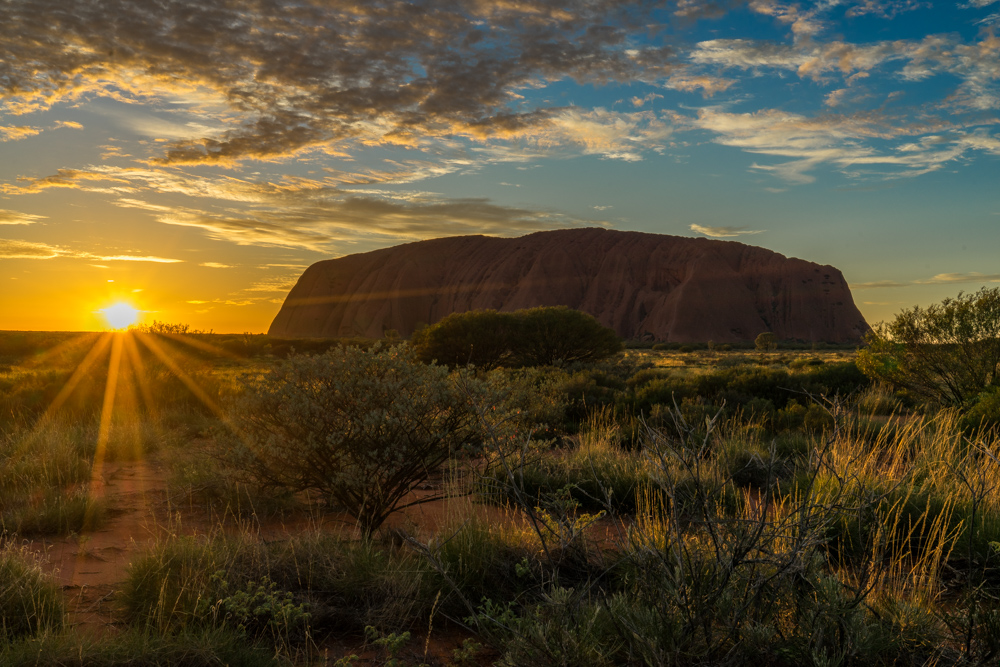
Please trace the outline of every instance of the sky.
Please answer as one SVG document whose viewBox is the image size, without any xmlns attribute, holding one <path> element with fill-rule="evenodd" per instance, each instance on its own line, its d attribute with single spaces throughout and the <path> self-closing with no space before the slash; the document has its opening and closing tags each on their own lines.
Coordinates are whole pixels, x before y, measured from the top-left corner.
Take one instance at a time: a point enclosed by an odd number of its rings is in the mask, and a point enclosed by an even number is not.
<svg viewBox="0 0 1000 667">
<path fill-rule="evenodd" d="M 550 229 L 587 226 L 739 241 L 841 269 L 869 323 L 890 319 L 901 310 L 1000 282 L 1000 0 L 824 0 L 817 2 L 627 2 L 604 0 L 281 1 L 277 0 L 3 0 L 0 4 L 0 330 L 101 330 L 103 309 L 122 300 L 140 310 L 142 318 L 219 332 L 264 332 L 302 270 L 316 261 L 423 239 L 466 234 L 513 236 Z"/>
</svg>

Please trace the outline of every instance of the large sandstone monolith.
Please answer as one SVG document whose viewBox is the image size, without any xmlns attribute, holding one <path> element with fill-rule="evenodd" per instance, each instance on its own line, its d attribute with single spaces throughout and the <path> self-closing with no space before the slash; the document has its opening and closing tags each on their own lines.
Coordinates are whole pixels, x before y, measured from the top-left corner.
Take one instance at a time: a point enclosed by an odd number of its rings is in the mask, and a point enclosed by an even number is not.
<svg viewBox="0 0 1000 667">
<path fill-rule="evenodd" d="M 537 306 L 565 305 L 591 314 L 625 338 L 683 342 L 750 342 L 760 333 L 771 330 L 779 340 L 857 342 L 868 329 L 839 270 L 736 242 L 588 228 L 535 233 L 517 238 L 466 236 L 429 240 L 318 262 L 307 269 L 290 292 L 268 331 L 270 335 L 286 337 L 379 337 L 390 328 L 406 338 L 420 325 L 434 323 L 453 312 L 490 308 L 505 311 Z"/>
</svg>

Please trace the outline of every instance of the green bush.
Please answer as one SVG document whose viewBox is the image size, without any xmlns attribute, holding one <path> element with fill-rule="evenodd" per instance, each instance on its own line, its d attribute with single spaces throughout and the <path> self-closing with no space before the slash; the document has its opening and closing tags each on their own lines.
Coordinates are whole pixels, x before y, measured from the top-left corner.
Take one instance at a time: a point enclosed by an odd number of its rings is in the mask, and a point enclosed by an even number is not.
<svg viewBox="0 0 1000 667">
<path fill-rule="evenodd" d="M 451 314 L 436 324 L 420 330 L 413 335 L 412 344 L 418 357 L 425 362 L 435 361 L 454 367 L 470 363 L 486 369 L 502 366 L 546 366 L 598 361 L 622 351 L 623 344 L 614 331 L 603 326 L 592 316 L 563 306 L 534 308 L 505 313 L 490 310 Z"/>
<path fill-rule="evenodd" d="M 461 313 L 452 313 L 434 325 L 417 330 L 411 338 L 411 344 L 420 359 L 428 363 L 433 361 L 453 367 L 472 364 L 481 369 L 488 370 L 510 363 L 513 353 L 512 344 L 518 336 L 516 317 L 509 313 L 501 313 L 495 310 L 477 310 Z"/>
<path fill-rule="evenodd" d="M 882 381 L 936 403 L 961 408 L 988 388 L 1000 385 L 1000 287 L 982 289 L 977 292 L 946 299 L 925 309 L 917 306 L 899 313 L 893 321 L 876 326 L 866 337 L 866 347 L 859 352 L 856 365 L 869 377 Z"/>
<path fill-rule="evenodd" d="M 468 438 L 473 416 L 466 406 L 466 398 L 445 367 L 421 364 L 405 346 L 386 349 L 339 348 L 317 356 L 292 356 L 248 383 L 243 393 L 235 398 L 229 412 L 236 437 L 232 441 L 234 466 L 254 485 L 317 492 L 355 517 L 363 534 L 370 535 L 400 504 L 406 495 L 440 467 Z"/>
<path fill-rule="evenodd" d="M 1000 427 L 1000 388 L 991 388 L 976 397 L 975 401 L 962 417 L 961 426 L 968 433 L 979 431 L 992 430 L 997 431 Z"/>
</svg>

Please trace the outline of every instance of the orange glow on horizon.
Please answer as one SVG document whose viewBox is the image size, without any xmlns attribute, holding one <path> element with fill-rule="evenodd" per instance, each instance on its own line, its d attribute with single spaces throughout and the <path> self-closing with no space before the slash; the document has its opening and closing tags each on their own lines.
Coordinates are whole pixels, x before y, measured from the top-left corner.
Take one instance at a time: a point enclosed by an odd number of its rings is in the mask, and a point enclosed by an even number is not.
<svg viewBox="0 0 1000 667">
<path fill-rule="evenodd" d="M 126 329 L 137 322 L 140 312 L 136 308 L 125 302 L 118 302 L 99 311 L 112 329 Z"/>
</svg>

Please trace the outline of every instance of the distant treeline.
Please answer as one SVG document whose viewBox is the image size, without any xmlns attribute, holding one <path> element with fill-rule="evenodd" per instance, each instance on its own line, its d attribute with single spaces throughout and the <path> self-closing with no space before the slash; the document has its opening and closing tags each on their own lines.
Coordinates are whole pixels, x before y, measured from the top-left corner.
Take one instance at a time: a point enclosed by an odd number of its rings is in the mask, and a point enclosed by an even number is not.
<svg viewBox="0 0 1000 667">
<path fill-rule="evenodd" d="M 272 337 L 265 334 L 229 334 L 197 332 L 177 334 L 159 334 L 169 337 L 179 337 L 204 343 L 210 347 L 186 348 L 187 353 L 207 359 L 222 359 L 229 357 L 249 358 L 268 355 L 283 358 L 293 353 L 321 354 L 332 348 L 348 345 L 366 348 L 374 344 L 375 340 L 357 337 L 313 339 L 295 339 Z M 81 337 L 96 338 L 102 334 L 95 332 L 40 332 L 0 331 L 0 369 L 29 362 L 62 345 Z"/>
<path fill-rule="evenodd" d="M 268 355 L 283 358 L 293 353 L 321 354 L 338 346 L 353 346 L 366 348 L 374 344 L 376 340 L 359 337 L 317 338 L 287 338 L 273 337 L 266 334 L 188 332 L 184 333 L 163 333 L 168 336 L 181 336 L 203 342 L 217 349 L 216 354 L 204 348 L 190 352 L 207 358 L 233 356 L 241 358 L 250 358 Z M 0 367 L 20 365 L 58 346 L 81 336 L 95 337 L 100 334 L 92 332 L 46 332 L 0 331 Z M 754 341 L 738 343 L 715 344 L 711 342 L 695 343 L 633 341 L 625 341 L 625 348 L 687 352 L 705 350 L 723 351 L 738 350 L 754 350 Z M 781 350 L 855 350 L 859 344 L 834 344 L 823 342 L 810 343 L 785 341 L 778 344 Z M 388 340 L 394 342 L 398 339 L 391 335 Z"/>
</svg>

